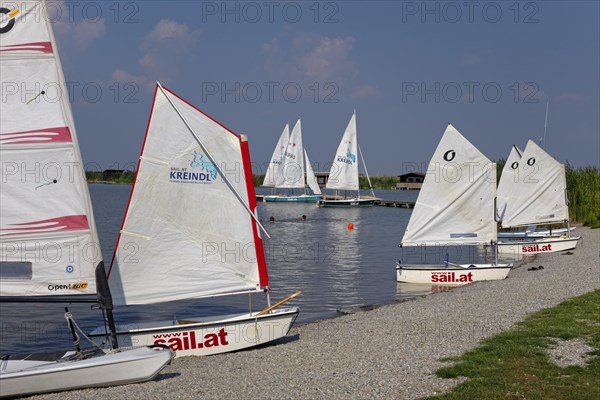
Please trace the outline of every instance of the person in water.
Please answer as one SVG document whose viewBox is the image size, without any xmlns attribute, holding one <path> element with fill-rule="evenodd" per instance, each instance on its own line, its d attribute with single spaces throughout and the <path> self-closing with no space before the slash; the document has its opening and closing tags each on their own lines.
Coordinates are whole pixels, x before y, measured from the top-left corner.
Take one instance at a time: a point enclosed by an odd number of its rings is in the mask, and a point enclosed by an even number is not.
<svg viewBox="0 0 600 400">
<path fill-rule="evenodd" d="M 306 221 L 306 215 L 302 215 L 300 219 L 303 221 Z"/>
<path fill-rule="evenodd" d="M 269 221 L 270 223 L 274 223 L 275 222 L 275 218 L 272 216 L 270 216 Z"/>
</svg>

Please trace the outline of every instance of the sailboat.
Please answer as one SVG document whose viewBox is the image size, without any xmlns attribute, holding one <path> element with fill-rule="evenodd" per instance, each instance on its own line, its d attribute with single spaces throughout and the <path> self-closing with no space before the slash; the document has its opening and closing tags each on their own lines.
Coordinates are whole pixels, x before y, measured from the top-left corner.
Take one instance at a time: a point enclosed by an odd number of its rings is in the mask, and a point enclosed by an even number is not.
<svg viewBox="0 0 600 400">
<path fill-rule="evenodd" d="M 290 137 L 289 124 L 286 124 L 280 136 L 269 163 L 263 182 L 262 187 L 266 187 L 275 188 L 277 177 L 282 166 L 283 165 L 284 155 Z"/>
<path fill-rule="evenodd" d="M 354 112 L 346 128 L 330 170 L 326 188 L 336 191 L 333 198 L 325 198 L 318 201 L 318 206 L 325 207 L 366 207 L 373 206 L 377 199 L 374 194 L 363 157 L 357 142 L 356 112 Z M 362 160 L 364 169 L 371 188 L 371 193 L 372 197 L 361 197 L 359 187 L 359 176 L 358 157 L 359 151 Z M 339 197 L 337 194 L 339 190 L 356 192 L 356 196 L 348 197 Z"/>
<path fill-rule="evenodd" d="M 517 258 L 527 255 L 565 251 L 575 249 L 581 236 L 570 236 L 568 204 L 565 169 L 564 165 L 553 158 L 534 142 L 529 140 L 515 171 L 516 179 L 512 179 L 505 211 L 502 216 L 501 223 L 502 228 L 508 228 L 528 226 L 542 224 L 567 224 L 566 232 L 559 237 L 538 237 L 504 238 L 498 242 L 499 253 L 503 256 Z"/>
<path fill-rule="evenodd" d="M 0 195 L 0 301 L 15 303 L 99 303 L 108 320 L 109 327 L 113 327 L 111 295 L 107 285 L 92 208 L 68 97 L 64 95 L 65 82 L 51 25 L 45 16 L 44 3 L 40 1 L 25 1 L 0 7 L 0 15 L 3 19 L 0 31 L 1 88 L 19 87 L 13 96 L 6 93 L 0 105 L 0 157 L 3 167 Z M 89 387 L 106 386 L 145 381 L 153 378 L 175 357 L 173 352 L 160 346 L 120 349 L 113 335 L 110 350 L 96 348 L 82 349 L 77 343 L 74 351 L 59 351 L 40 353 L 3 355 L 0 360 L 0 397 L 11 397 Z M 76 343 L 79 335 L 72 316 L 68 310 L 65 314 Z"/>
<path fill-rule="evenodd" d="M 492 245 L 496 242 L 497 226 L 495 219 L 496 166 L 465 138 L 459 131 L 449 124 L 431 159 L 425 179 L 401 242 L 401 247 L 416 246 L 481 246 Z M 452 285 L 461 285 L 477 281 L 505 279 L 513 264 L 497 264 L 497 252 L 495 263 L 483 264 L 461 264 L 453 263 L 448 260 L 439 265 L 407 264 L 398 263 L 396 269 L 398 282 Z"/>
<path fill-rule="evenodd" d="M 232 132 L 177 95 L 157 83 L 149 122 L 138 166 L 137 174 L 116 246 L 114 258 L 107 274 L 115 305 L 155 305 L 180 300 L 261 293 L 269 297 L 269 280 L 260 229 L 268 236 L 257 217 L 255 196 L 247 137 Z M 300 312 L 297 307 L 277 308 L 300 293 L 295 294 L 262 310 L 245 312 L 233 315 L 209 316 L 118 326 L 116 333 L 120 343 L 149 345 L 164 344 L 177 352 L 177 356 L 207 355 L 238 350 L 273 341 L 286 335 Z M 89 334 L 94 340 L 103 341 L 104 330 L 101 326 Z"/>
<path fill-rule="evenodd" d="M 267 195 L 262 197 L 264 202 L 315 202 L 321 198 L 321 192 L 319 186 L 313 184 L 316 180 L 312 167 L 308 161 L 304 162 L 308 157 L 306 151 L 303 147 L 302 136 L 301 121 L 299 118 L 291 133 L 285 142 L 285 147 L 281 153 L 281 144 L 288 128 L 288 124 L 284 129 L 274 152 L 270 166 L 274 167 L 267 171 L 264 182 L 268 185 L 274 181 L 273 187 L 277 189 L 291 190 L 300 189 L 304 191 L 301 195 L 287 194 Z M 312 195 L 305 192 L 307 183 L 313 193 Z M 279 156 L 279 162 L 272 163 Z"/>
<path fill-rule="evenodd" d="M 511 192 L 519 185 L 519 165 L 523 151 L 516 146 L 514 144 L 503 168 L 502 174 L 497 189 L 497 199 L 498 219 L 502 221 L 505 214 Z M 572 231 L 576 227 L 564 228 L 537 229 L 537 224 L 531 224 L 524 230 L 507 230 L 498 232 L 498 238 L 502 239 L 535 238 L 553 236 L 560 236 L 565 234 L 570 230 Z"/>
</svg>

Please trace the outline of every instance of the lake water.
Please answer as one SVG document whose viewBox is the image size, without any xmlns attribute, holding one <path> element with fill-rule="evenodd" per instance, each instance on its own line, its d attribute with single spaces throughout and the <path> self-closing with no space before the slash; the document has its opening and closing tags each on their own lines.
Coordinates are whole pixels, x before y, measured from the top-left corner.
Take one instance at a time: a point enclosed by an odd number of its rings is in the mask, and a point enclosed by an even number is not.
<svg viewBox="0 0 600 400">
<path fill-rule="evenodd" d="M 288 304 L 299 306 L 301 311 L 297 324 L 337 316 L 337 310 L 359 305 L 389 304 L 403 298 L 430 293 L 444 288 L 396 284 L 395 265 L 397 260 L 420 262 L 441 262 L 445 256 L 438 250 L 402 249 L 398 247 L 412 210 L 401 208 L 378 207 L 349 209 L 320 208 L 313 204 L 259 203 L 259 215 L 272 238 L 264 241 L 270 280 L 272 303 L 300 290 L 304 293 Z M 63 316 L 64 306 L 59 304 L 14 304 L 0 303 L 0 353 L 65 348 L 70 346 L 70 334 Z M 247 310 L 248 303 L 246 295 L 232 298 L 219 298 L 120 308 L 114 312 L 118 322 L 132 322 L 178 318 L 186 318 Z M 105 263 L 109 263 L 125 209 L 130 190 L 128 185 L 89 185 Z M 80 327 L 86 332 L 102 324 L 99 310 L 90 310 L 90 305 L 69 305 Z M 376 191 L 376 195 L 382 198 L 415 201 L 418 191 Z M 459 249 L 450 249 L 452 261 L 468 260 L 474 263 L 480 255 Z M 265 306 L 264 294 L 253 295 L 253 309 L 258 310 Z M 270 215 L 276 219 L 275 223 L 268 223 Z M 349 222 L 355 226 L 353 230 L 348 229 Z M 306 215 L 306 221 L 301 221 L 301 215 Z"/>
</svg>

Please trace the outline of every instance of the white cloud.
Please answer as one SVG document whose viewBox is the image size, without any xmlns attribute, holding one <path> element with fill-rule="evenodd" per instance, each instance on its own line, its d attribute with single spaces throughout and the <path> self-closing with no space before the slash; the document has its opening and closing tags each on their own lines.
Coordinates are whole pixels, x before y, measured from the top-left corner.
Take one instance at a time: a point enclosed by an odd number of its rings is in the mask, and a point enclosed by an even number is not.
<svg viewBox="0 0 600 400">
<path fill-rule="evenodd" d="M 121 83 L 124 79 L 152 88 L 155 80 L 168 85 L 177 74 L 179 67 L 192 52 L 200 33 L 200 30 L 192 30 L 185 24 L 180 24 L 167 18 L 158 22 L 150 32 L 145 35 L 141 42 L 140 48 L 143 52 L 137 61 L 141 71 L 138 75 L 119 68 L 113 72 L 113 79 Z"/>
<path fill-rule="evenodd" d="M 318 36 L 310 34 L 302 34 L 294 39 L 289 51 L 282 51 L 282 47 L 276 38 L 262 45 L 262 50 L 266 57 L 265 66 L 266 70 L 278 77 L 288 80 L 296 80 L 300 79 L 319 82 L 341 82 L 349 80 L 357 74 L 357 70 L 350 57 L 355 41 L 353 37 L 342 38 L 338 37 Z"/>
<path fill-rule="evenodd" d="M 382 93 L 377 87 L 370 85 L 362 85 L 357 88 L 354 91 L 351 95 L 352 100 L 365 100 L 377 97 Z"/>
<path fill-rule="evenodd" d="M 66 7 L 63 0 L 46 3 L 47 13 L 57 13 L 50 17 L 53 22 L 53 28 L 57 35 L 60 36 L 60 43 L 67 43 L 60 47 L 66 50 L 75 50 L 82 51 L 86 49 L 95 41 L 105 36 L 107 30 L 105 20 L 101 17 L 94 19 L 84 19 L 76 21 L 71 20 L 74 17 L 69 15 L 69 7 Z"/>
</svg>

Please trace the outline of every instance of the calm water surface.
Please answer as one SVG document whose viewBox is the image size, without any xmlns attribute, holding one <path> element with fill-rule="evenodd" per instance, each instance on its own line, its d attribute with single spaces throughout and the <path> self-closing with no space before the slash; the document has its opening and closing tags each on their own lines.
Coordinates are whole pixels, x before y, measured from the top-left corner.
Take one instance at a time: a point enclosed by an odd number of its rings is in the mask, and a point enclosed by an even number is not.
<svg viewBox="0 0 600 400">
<path fill-rule="evenodd" d="M 318 208 L 314 203 L 297 204 L 259 203 L 259 214 L 272 238 L 264 242 L 272 291 L 271 300 L 275 302 L 299 290 L 304 293 L 288 304 L 299 306 L 301 311 L 297 324 L 337 316 L 336 310 L 358 305 L 391 303 L 402 297 L 431 293 L 431 286 L 403 286 L 395 282 L 395 263 L 399 258 L 409 261 L 439 261 L 444 258 L 439 251 L 403 250 L 398 247 L 412 210 L 401 208 L 378 207 L 355 209 L 340 209 Z M 19 352 L 45 349 L 68 348 L 71 343 L 63 313 L 63 304 L 5 304 L 0 305 L 0 352 Z M 219 298 L 120 308 L 115 310 L 117 322 L 129 322 L 183 318 L 248 310 L 247 295 L 231 298 Z M 109 263 L 130 191 L 129 185 L 89 185 L 105 263 Z M 69 305 L 81 328 L 87 331 L 100 325 L 102 321 L 99 311 L 90 309 L 90 305 Z M 376 195 L 383 198 L 415 201 L 418 193 L 414 191 L 377 191 Z M 253 295 L 253 310 L 265 307 L 264 294 Z M 451 254 L 454 261 L 464 258 L 466 254 Z M 268 223 L 270 215 L 276 219 L 275 223 Z M 348 229 L 349 222 L 355 226 L 353 230 Z M 306 221 L 299 220 L 302 215 L 306 215 Z"/>
</svg>

